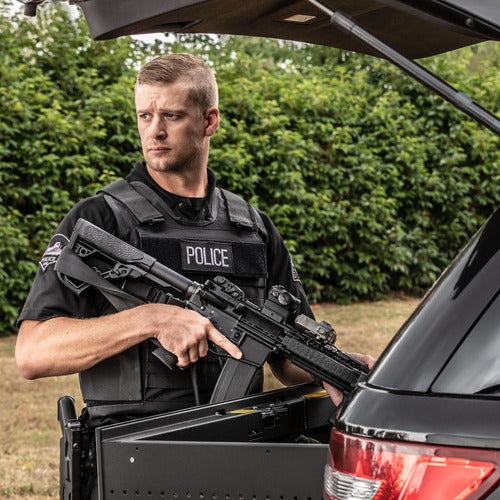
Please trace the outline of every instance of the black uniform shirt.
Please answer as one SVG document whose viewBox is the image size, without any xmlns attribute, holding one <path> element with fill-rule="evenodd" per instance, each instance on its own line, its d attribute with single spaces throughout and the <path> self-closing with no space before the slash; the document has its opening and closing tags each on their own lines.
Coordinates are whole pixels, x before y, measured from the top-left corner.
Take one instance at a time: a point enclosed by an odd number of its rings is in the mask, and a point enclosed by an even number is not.
<svg viewBox="0 0 500 500">
<path fill-rule="evenodd" d="M 78 296 L 72 293 L 59 279 L 54 269 L 54 265 L 60 252 L 68 242 L 77 220 L 83 218 L 111 233 L 118 236 L 117 221 L 102 195 L 97 195 L 78 202 L 61 222 L 40 261 L 39 266 L 33 285 L 18 319 L 18 323 L 24 320 L 33 320 L 42 321 L 56 317 L 90 318 L 112 313 L 114 310 L 107 300 L 98 291 L 89 290 Z M 287 250 L 275 226 L 267 216 L 260 212 L 268 234 L 267 249 L 267 257 L 269 277 L 268 286 L 281 284 L 289 291 L 301 299 L 300 312 L 312 317 L 313 315 Z M 131 173 L 127 176 L 127 180 L 143 182 L 153 189 L 176 211 L 182 211 L 184 216 L 195 216 L 207 202 L 205 198 L 185 198 L 169 193 L 156 184 L 149 175 L 143 162 L 138 162 Z M 216 176 L 209 169 L 209 196 L 215 190 Z"/>
</svg>

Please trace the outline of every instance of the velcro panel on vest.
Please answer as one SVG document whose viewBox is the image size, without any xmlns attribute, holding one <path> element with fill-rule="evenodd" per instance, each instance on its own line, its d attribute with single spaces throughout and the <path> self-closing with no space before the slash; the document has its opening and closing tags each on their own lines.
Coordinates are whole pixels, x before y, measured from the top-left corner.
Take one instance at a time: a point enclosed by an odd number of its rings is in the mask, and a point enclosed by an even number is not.
<svg viewBox="0 0 500 500">
<path fill-rule="evenodd" d="M 262 277 L 267 278 L 266 248 L 263 242 L 226 242 L 170 239 L 166 240 L 160 236 L 149 235 L 142 240 L 142 248 L 144 252 L 154 255 L 162 264 L 182 272 L 196 272 L 206 274 L 228 274 L 241 277 Z"/>
</svg>

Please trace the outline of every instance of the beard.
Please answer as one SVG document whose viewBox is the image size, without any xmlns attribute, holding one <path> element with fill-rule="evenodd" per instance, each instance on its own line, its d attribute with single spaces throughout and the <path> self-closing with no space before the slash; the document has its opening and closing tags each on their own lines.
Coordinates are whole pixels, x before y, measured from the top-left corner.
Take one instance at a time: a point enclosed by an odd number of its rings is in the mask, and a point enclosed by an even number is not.
<svg viewBox="0 0 500 500">
<path fill-rule="evenodd" d="M 174 173 L 179 173 L 191 170 L 193 166 L 198 166 L 203 160 L 204 156 L 201 148 L 191 147 L 191 149 L 180 152 L 175 152 L 171 150 L 168 150 L 161 154 L 150 154 L 150 152 L 145 152 L 144 157 L 145 155 L 146 165 L 154 171 L 161 173 L 165 173 L 169 172 Z"/>
</svg>

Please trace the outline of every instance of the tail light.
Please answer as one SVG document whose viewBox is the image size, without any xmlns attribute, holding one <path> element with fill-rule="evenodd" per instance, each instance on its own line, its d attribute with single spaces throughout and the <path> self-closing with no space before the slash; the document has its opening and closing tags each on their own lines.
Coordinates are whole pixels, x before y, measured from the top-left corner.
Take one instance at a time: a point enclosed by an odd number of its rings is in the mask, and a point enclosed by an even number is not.
<svg viewBox="0 0 500 500">
<path fill-rule="evenodd" d="M 486 498 L 487 494 L 500 484 L 500 451 L 426 445 L 387 441 L 350 436 L 333 429 L 328 462 L 325 469 L 325 500 L 457 500 Z"/>
</svg>

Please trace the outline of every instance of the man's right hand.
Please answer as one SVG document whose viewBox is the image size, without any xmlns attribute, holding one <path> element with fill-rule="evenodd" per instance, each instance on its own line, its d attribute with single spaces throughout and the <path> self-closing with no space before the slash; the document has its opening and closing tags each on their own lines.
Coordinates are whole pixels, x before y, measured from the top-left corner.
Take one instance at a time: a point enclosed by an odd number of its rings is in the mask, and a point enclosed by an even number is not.
<svg viewBox="0 0 500 500">
<path fill-rule="evenodd" d="M 243 356 L 240 349 L 215 328 L 209 320 L 198 313 L 194 311 L 171 305 L 157 304 L 149 304 L 141 307 L 146 307 L 151 311 L 154 331 L 153 336 L 161 343 L 163 347 L 177 356 L 178 360 L 177 366 L 184 368 L 200 359 L 208 354 L 208 344 L 209 340 L 225 350 L 234 358 L 239 359 Z"/>
</svg>

